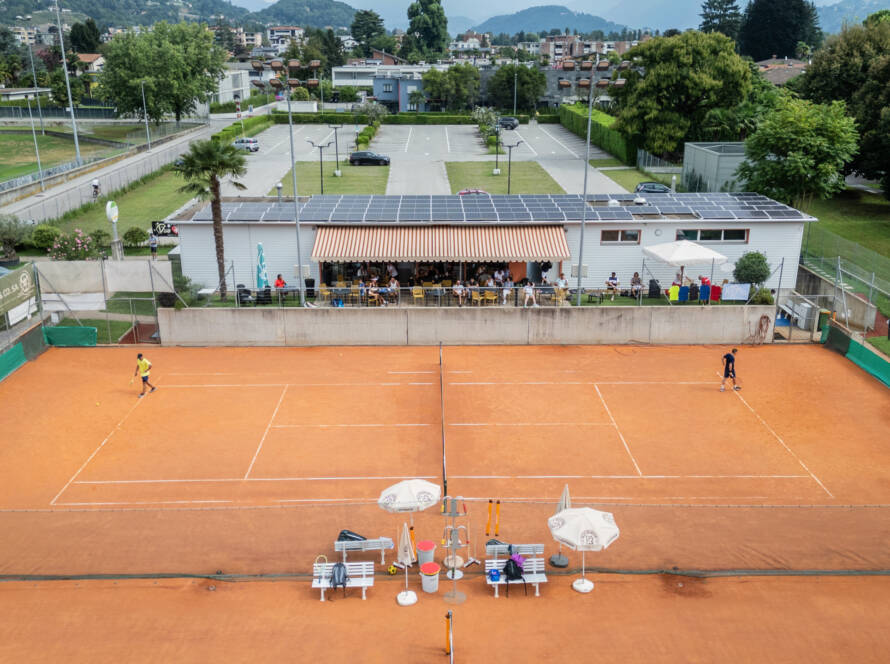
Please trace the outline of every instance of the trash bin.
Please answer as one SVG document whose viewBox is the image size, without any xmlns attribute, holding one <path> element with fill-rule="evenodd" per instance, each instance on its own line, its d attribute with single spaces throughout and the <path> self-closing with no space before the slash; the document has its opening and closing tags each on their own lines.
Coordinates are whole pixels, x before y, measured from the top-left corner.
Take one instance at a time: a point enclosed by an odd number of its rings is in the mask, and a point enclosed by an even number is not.
<svg viewBox="0 0 890 664">
<path fill-rule="evenodd" d="M 304 280 L 306 297 L 311 298 L 315 297 L 315 278 L 306 278 Z"/>
<path fill-rule="evenodd" d="M 829 318 L 831 314 L 829 310 L 825 309 L 820 309 L 818 316 L 818 329 L 820 330 L 826 325 Z"/>
<path fill-rule="evenodd" d="M 438 589 L 440 566 L 434 562 L 428 562 L 420 565 L 420 572 L 422 583 L 422 590 L 427 593 L 436 593 Z"/>
<path fill-rule="evenodd" d="M 421 565 L 430 562 L 434 560 L 435 543 L 430 540 L 422 540 L 417 542 L 416 546 L 418 562 Z"/>
</svg>

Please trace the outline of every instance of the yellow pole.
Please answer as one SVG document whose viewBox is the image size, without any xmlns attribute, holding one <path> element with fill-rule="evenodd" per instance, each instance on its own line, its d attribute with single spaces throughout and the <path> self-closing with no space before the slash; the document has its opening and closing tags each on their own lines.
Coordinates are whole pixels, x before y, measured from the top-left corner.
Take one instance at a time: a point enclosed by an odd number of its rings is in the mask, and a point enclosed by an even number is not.
<svg viewBox="0 0 890 664">
<path fill-rule="evenodd" d="M 445 615 L 446 621 L 446 629 L 445 650 L 446 654 L 451 655 L 451 642 L 450 638 L 451 626 L 452 612 L 450 611 Z"/>
</svg>

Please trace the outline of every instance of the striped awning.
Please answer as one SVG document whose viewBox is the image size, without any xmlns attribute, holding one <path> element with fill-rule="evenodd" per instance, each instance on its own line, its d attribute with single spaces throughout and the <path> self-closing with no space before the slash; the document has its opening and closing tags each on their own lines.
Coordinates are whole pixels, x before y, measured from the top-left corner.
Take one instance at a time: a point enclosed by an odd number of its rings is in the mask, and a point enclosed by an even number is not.
<svg viewBox="0 0 890 664">
<path fill-rule="evenodd" d="M 386 261 L 433 261 L 486 262 L 564 260 L 570 257 L 563 226 L 555 225 L 543 226 L 482 226 L 366 227 L 346 226 L 342 227 L 322 226 L 318 228 L 311 260 L 323 262 Z"/>
</svg>

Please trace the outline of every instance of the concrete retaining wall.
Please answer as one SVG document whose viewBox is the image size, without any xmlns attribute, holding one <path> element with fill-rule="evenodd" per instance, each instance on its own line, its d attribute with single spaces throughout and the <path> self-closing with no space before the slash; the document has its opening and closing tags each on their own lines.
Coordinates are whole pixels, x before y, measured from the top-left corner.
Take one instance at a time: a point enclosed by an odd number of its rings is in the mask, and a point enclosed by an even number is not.
<svg viewBox="0 0 890 664">
<path fill-rule="evenodd" d="M 871 329 L 875 327 L 877 312 L 876 306 L 870 303 L 864 298 L 848 290 L 841 296 L 842 287 L 836 288 L 834 282 L 823 277 L 804 266 L 800 265 L 798 269 L 796 285 L 797 292 L 804 295 L 819 295 L 832 297 L 833 303 L 830 308 L 838 313 L 840 320 L 857 328 Z M 826 306 L 825 300 L 819 300 L 820 306 Z M 846 304 L 846 312 L 843 311 Z"/>
<path fill-rule="evenodd" d="M 770 321 L 764 341 L 772 342 L 774 306 L 648 307 L 605 307 L 518 309 L 511 308 L 465 309 L 406 308 L 402 309 L 245 309 L 198 308 L 158 310 L 159 328 L 162 344 L 168 346 L 323 346 L 346 345 L 433 345 L 440 342 L 447 345 L 650 344 L 738 344 L 751 341 L 763 315 Z"/>
<path fill-rule="evenodd" d="M 43 261 L 36 263 L 38 273 L 41 278 L 41 291 L 45 293 L 111 293 L 119 291 L 172 291 L 172 264 L 168 261 L 156 261 L 151 264 L 155 274 L 150 274 L 150 260 L 146 260 L 104 261 Z"/>
</svg>

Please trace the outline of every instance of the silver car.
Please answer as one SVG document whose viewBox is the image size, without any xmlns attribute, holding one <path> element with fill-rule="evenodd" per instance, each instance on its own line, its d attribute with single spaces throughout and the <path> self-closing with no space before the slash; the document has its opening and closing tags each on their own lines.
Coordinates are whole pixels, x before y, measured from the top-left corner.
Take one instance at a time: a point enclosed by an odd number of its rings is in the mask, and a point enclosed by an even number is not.
<svg viewBox="0 0 890 664">
<path fill-rule="evenodd" d="M 240 138 L 233 141 L 233 146 L 239 149 L 242 149 L 251 152 L 257 152 L 259 149 L 259 144 L 257 139 L 253 138 Z"/>
</svg>

